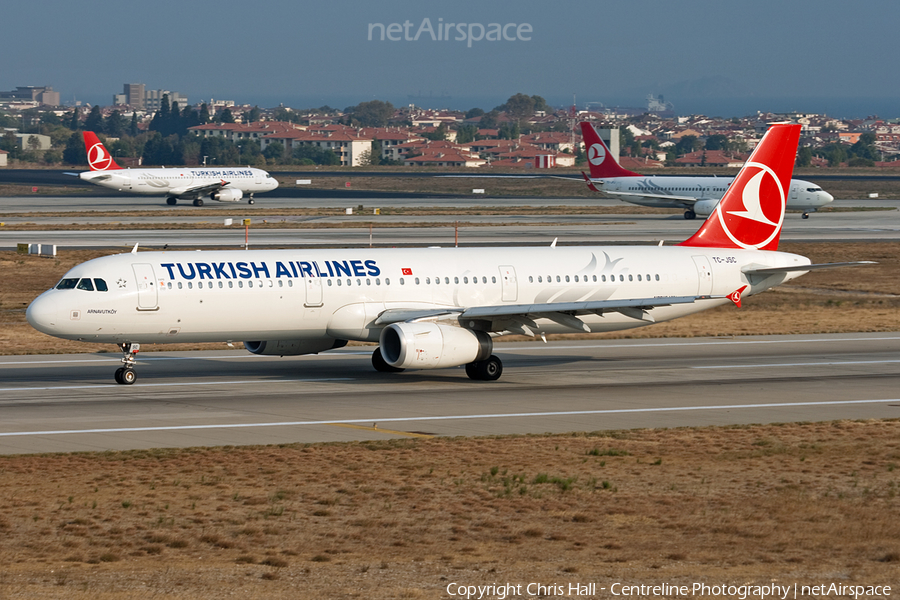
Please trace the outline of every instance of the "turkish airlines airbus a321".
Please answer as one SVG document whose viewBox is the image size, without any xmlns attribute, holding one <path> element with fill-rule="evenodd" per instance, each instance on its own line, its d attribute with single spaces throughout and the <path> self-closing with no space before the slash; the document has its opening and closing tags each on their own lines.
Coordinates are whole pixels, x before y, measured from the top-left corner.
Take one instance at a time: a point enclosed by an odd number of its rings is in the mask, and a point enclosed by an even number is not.
<svg viewBox="0 0 900 600">
<path fill-rule="evenodd" d="M 168 205 L 175 205 L 178 199 L 191 200 L 195 206 L 203 206 L 204 197 L 223 202 L 238 202 L 248 193 L 248 204 L 254 204 L 253 193 L 275 190 L 278 186 L 277 180 L 264 170 L 248 167 L 233 167 L 211 168 L 202 167 L 122 169 L 93 132 L 85 131 L 83 134 L 90 171 L 78 173 L 80 179 L 108 188 L 132 193 L 152 195 L 166 195 Z"/>
<path fill-rule="evenodd" d="M 469 378 L 493 381 L 501 376 L 502 362 L 492 354 L 493 338 L 504 335 L 615 331 L 670 320 L 731 302 L 740 307 L 742 297 L 758 293 L 815 269 L 839 264 L 812 265 L 807 257 L 777 251 L 800 127 L 776 124 L 768 131 L 713 214 L 690 239 L 674 247 L 603 246 L 543 247 L 136 252 L 94 259 L 72 268 L 54 288 L 40 295 L 27 309 L 27 321 L 39 331 L 65 339 L 118 344 L 125 356 L 114 378 L 122 385 L 135 382 L 135 356 L 141 343 L 241 341 L 254 354 L 286 356 L 316 353 L 343 346 L 350 340 L 380 342 L 371 359 L 376 370 L 431 369 L 464 366 Z"/>
<path fill-rule="evenodd" d="M 733 180 L 728 177 L 698 176 L 643 176 L 621 167 L 610 154 L 608 149 L 590 122 L 581 122 L 583 139 L 588 155 L 590 178 L 582 173 L 592 191 L 600 191 L 637 205 L 659 208 L 684 208 L 684 219 L 694 219 L 697 215 L 708 216 L 714 209 Z M 807 219 L 810 213 L 833 201 L 833 197 L 817 185 L 807 181 L 791 179 L 786 186 L 787 210 L 802 210 L 802 218 Z"/>
</svg>

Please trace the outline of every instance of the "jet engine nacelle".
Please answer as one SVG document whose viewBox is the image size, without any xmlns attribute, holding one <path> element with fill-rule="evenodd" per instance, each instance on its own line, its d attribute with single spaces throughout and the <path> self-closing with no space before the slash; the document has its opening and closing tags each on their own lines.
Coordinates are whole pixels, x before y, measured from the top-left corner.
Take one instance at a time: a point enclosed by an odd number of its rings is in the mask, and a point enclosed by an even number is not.
<svg viewBox="0 0 900 600">
<path fill-rule="evenodd" d="M 719 200 L 715 199 L 708 199 L 697 201 L 694 205 L 693 210 L 697 215 L 706 216 L 710 215 L 715 209 L 719 202 Z"/>
<path fill-rule="evenodd" d="M 232 188 L 223 188 L 211 194 L 211 199 L 223 202 L 236 202 L 242 199 L 243 193 L 240 189 Z"/>
<path fill-rule="evenodd" d="M 347 344 L 347 340 L 341 340 L 327 337 L 299 340 L 287 340 L 243 342 L 246 349 L 253 354 L 262 355 L 294 356 L 308 354 L 314 354 L 324 351 L 343 347 Z"/>
<path fill-rule="evenodd" d="M 492 350 L 492 340 L 488 334 L 459 327 L 425 322 L 391 324 L 383 329 L 380 338 L 380 348 L 382 356 L 389 365 L 398 368 L 427 369 L 459 366 L 490 357 Z"/>
</svg>

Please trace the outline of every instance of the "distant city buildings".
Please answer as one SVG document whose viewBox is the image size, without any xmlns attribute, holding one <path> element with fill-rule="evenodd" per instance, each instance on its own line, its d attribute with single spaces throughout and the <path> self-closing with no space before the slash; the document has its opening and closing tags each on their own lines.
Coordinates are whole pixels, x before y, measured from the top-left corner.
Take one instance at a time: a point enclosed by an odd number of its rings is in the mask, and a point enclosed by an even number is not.
<svg viewBox="0 0 900 600">
<path fill-rule="evenodd" d="M 189 104 L 187 97 L 179 93 L 161 89 L 153 90 L 147 90 L 144 84 L 134 83 L 130 84 L 126 83 L 122 94 L 116 94 L 113 98 L 113 105 L 118 106 L 128 105 L 132 108 L 151 112 L 155 112 L 159 110 L 164 96 L 168 95 L 170 105 L 177 102 L 179 106 L 183 108 Z"/>
<path fill-rule="evenodd" d="M 58 106 L 60 103 L 60 97 L 59 92 L 53 91 L 52 87 L 48 86 L 18 86 L 16 90 L 4 92 L 0 91 L 0 102 L 17 101 L 30 102 L 36 105 L 53 106 Z"/>
</svg>

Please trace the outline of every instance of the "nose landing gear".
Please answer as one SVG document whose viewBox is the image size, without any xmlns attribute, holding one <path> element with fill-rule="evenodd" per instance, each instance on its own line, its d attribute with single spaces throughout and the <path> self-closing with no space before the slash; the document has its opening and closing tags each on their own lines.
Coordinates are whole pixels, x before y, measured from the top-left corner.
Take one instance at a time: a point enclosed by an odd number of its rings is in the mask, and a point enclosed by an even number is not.
<svg viewBox="0 0 900 600">
<path fill-rule="evenodd" d="M 123 343 L 118 345 L 123 352 L 123 356 L 122 360 L 123 366 L 116 370 L 114 376 L 116 383 L 123 385 L 130 385 L 134 383 L 137 377 L 134 370 L 134 366 L 136 361 L 135 356 L 139 351 L 140 345 L 137 343 Z"/>
</svg>

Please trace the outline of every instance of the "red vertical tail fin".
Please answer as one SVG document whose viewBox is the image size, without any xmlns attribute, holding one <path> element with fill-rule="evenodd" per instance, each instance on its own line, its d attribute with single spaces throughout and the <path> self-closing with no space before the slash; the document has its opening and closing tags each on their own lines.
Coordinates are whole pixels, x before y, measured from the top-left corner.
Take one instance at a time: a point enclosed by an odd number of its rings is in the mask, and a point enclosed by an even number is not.
<svg viewBox="0 0 900 600">
<path fill-rule="evenodd" d="M 91 171 L 97 171 L 116 170 L 121 168 L 115 161 L 112 156 L 99 139 L 94 132 L 84 131 L 83 136 L 87 154 L 87 158 Z"/>
<path fill-rule="evenodd" d="M 587 154 L 591 178 L 612 178 L 630 176 L 638 176 L 640 175 L 621 167 L 610 154 L 608 148 L 590 122 L 581 122 L 582 135 Z"/>
<path fill-rule="evenodd" d="M 777 124 L 771 126 L 732 183 L 715 209 L 695 234 L 680 245 L 688 246 L 777 250 L 784 217 L 788 192 L 797 150 L 801 126 L 790 124 Z"/>
</svg>

